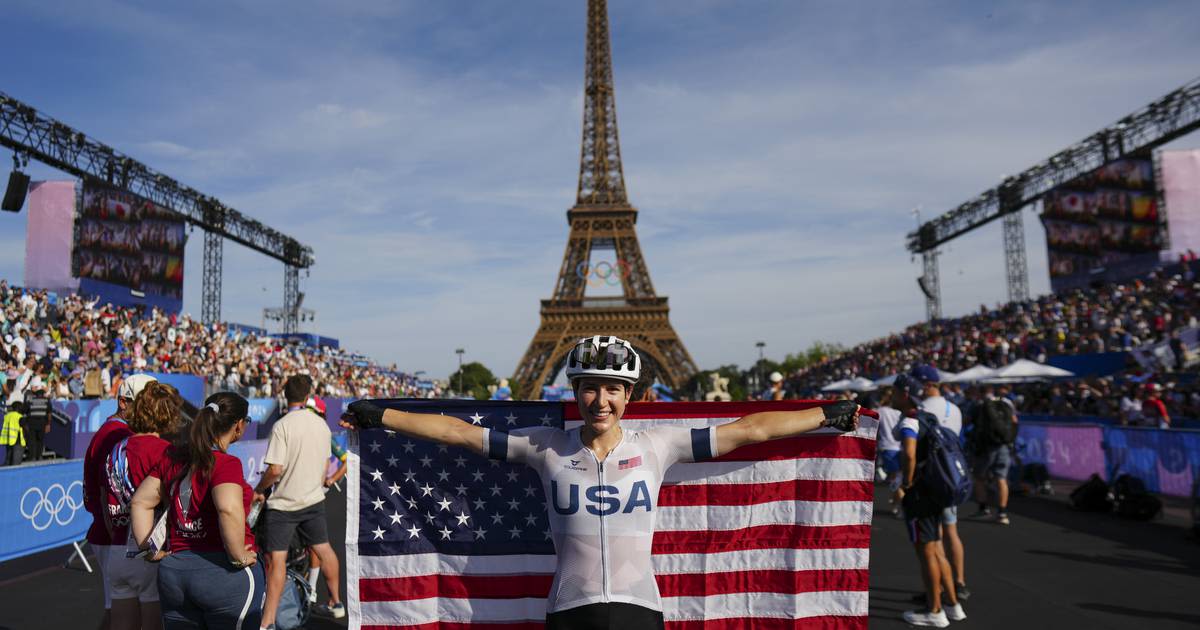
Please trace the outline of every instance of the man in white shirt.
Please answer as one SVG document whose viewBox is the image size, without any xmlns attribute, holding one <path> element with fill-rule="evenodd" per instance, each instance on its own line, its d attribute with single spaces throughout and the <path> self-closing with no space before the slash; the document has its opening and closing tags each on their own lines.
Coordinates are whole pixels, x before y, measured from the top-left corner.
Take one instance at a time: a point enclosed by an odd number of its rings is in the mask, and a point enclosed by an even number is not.
<svg viewBox="0 0 1200 630">
<path fill-rule="evenodd" d="M 940 373 L 930 365 L 918 365 L 911 371 L 911 376 L 924 384 L 921 409 L 935 416 L 940 424 L 948 428 L 957 435 L 961 435 L 963 419 L 961 409 L 943 396 L 939 387 Z M 965 583 L 965 556 L 963 544 L 957 530 L 957 506 L 951 506 L 943 511 L 941 521 L 943 534 L 942 538 L 953 574 L 958 598 L 965 601 L 970 597 L 970 592 Z"/>
<path fill-rule="evenodd" d="M 270 557 L 261 626 L 268 629 L 274 623 L 286 577 L 286 559 L 293 536 L 298 530 L 302 544 L 317 553 L 330 595 L 329 604 L 316 607 L 322 613 L 338 618 L 345 616 L 345 606 L 340 602 L 338 581 L 339 565 L 337 557 L 329 543 L 324 503 L 326 488 L 332 483 L 327 475 L 331 448 L 331 433 L 325 420 L 305 406 L 314 388 L 312 379 L 306 375 L 293 375 L 285 382 L 284 391 L 289 411 L 273 426 L 264 461 L 268 466 L 255 490 L 255 501 L 261 501 L 266 488 L 276 486 L 266 504 L 264 515 L 266 535 L 258 541 Z"/>
<path fill-rule="evenodd" d="M 880 403 L 877 409 L 879 416 L 879 425 L 877 437 L 877 466 L 883 480 L 888 482 L 893 493 L 891 501 L 893 514 L 898 516 L 903 493 L 899 482 L 900 464 L 900 442 L 895 435 L 896 428 L 901 419 L 901 413 L 889 405 L 892 398 L 892 392 L 890 387 L 884 387 L 878 392 Z"/>
</svg>

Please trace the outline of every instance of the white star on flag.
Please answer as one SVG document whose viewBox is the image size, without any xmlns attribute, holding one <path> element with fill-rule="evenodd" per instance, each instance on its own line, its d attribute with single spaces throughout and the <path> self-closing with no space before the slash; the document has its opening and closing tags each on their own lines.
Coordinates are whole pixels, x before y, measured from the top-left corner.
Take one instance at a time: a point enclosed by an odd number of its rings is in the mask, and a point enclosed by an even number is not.
<svg viewBox="0 0 1200 630">
<path fill-rule="evenodd" d="M 382 445 L 376 441 L 373 441 L 368 445 L 372 453 L 378 453 Z"/>
<path fill-rule="evenodd" d="M 409 509 L 415 510 L 417 507 L 417 501 L 411 498 L 406 498 L 405 501 L 407 504 Z"/>
<path fill-rule="evenodd" d="M 426 513 L 424 516 L 427 521 L 429 524 L 433 524 L 435 521 L 435 516 L 431 513 Z"/>
<path fill-rule="evenodd" d="M 443 529 L 438 531 L 442 534 L 442 538 L 447 541 L 450 537 L 452 532 L 447 528 L 444 527 Z"/>
<path fill-rule="evenodd" d="M 399 485 L 393 482 L 389 487 L 390 493 L 394 495 L 400 495 L 400 489 Z"/>
<path fill-rule="evenodd" d="M 420 461 L 423 467 L 431 467 L 432 458 L 425 456 L 417 460 Z"/>
<path fill-rule="evenodd" d="M 433 487 L 427 484 L 419 488 L 422 492 L 422 496 L 432 496 Z"/>
<path fill-rule="evenodd" d="M 467 459 L 460 455 L 456 458 L 454 460 L 458 468 L 459 467 L 465 467 Z"/>
<path fill-rule="evenodd" d="M 502 488 L 499 486 L 494 484 L 490 489 L 493 496 L 500 496 L 502 493 Z"/>
<path fill-rule="evenodd" d="M 521 535 L 521 530 L 514 526 L 514 528 L 508 530 L 511 538 L 517 538 Z"/>
<path fill-rule="evenodd" d="M 406 530 L 410 534 L 410 538 L 415 538 L 419 537 L 420 530 L 414 523 L 414 526 Z"/>
<path fill-rule="evenodd" d="M 511 511 L 515 511 L 519 509 L 519 500 L 513 499 L 507 502 Z"/>
<path fill-rule="evenodd" d="M 463 485 L 461 484 L 457 486 L 456 485 L 455 489 L 458 495 L 466 495 L 467 493 L 467 488 Z"/>
<path fill-rule="evenodd" d="M 526 523 L 531 526 L 536 524 L 537 517 L 530 512 L 525 518 Z"/>
<path fill-rule="evenodd" d="M 382 510 L 383 508 L 384 502 L 382 498 L 376 498 L 372 503 L 375 510 Z"/>
<path fill-rule="evenodd" d="M 415 444 L 411 441 L 407 441 L 402 445 L 406 453 L 410 453 L 414 452 Z"/>
<path fill-rule="evenodd" d="M 484 474 L 478 470 L 471 474 L 474 482 L 480 482 L 483 480 Z"/>
<path fill-rule="evenodd" d="M 490 516 L 493 520 L 493 524 L 501 524 L 503 519 L 503 515 L 497 512 Z"/>
<path fill-rule="evenodd" d="M 526 496 L 531 497 L 535 496 L 536 490 L 535 486 L 529 485 L 525 489 Z"/>
<path fill-rule="evenodd" d="M 473 501 L 474 509 L 482 511 L 486 507 L 486 503 L 482 498 L 478 498 Z"/>
<path fill-rule="evenodd" d="M 393 524 L 401 524 L 402 516 L 395 510 L 389 517 Z"/>
<path fill-rule="evenodd" d="M 396 467 L 397 463 L 398 463 L 399 459 L 392 455 L 387 458 L 387 460 L 389 467 Z"/>
<path fill-rule="evenodd" d="M 511 426 L 515 426 L 517 421 L 518 417 L 510 412 L 509 415 L 505 416 L 506 422 L 507 420 L 507 425 Z"/>
<path fill-rule="evenodd" d="M 372 531 L 376 540 L 382 539 L 385 531 L 378 527 Z"/>
<path fill-rule="evenodd" d="M 509 482 L 516 482 L 520 474 L 514 470 L 510 470 L 506 475 L 508 478 Z"/>
<path fill-rule="evenodd" d="M 449 511 L 451 503 L 451 501 L 443 498 L 442 500 L 437 502 L 440 507 L 440 509 L 445 511 Z"/>
<path fill-rule="evenodd" d="M 481 420 L 485 417 L 476 412 L 474 415 L 470 416 L 473 425 L 481 425 Z"/>
<path fill-rule="evenodd" d="M 372 481 L 381 481 L 383 476 L 382 472 L 378 470 L 370 473 L 371 478 L 372 476 Z"/>
<path fill-rule="evenodd" d="M 458 525 L 467 525 L 467 522 L 469 519 L 471 517 L 464 512 L 460 512 L 460 514 L 455 517 L 458 521 Z"/>
<path fill-rule="evenodd" d="M 404 473 L 405 479 L 406 482 L 411 481 L 415 484 L 416 483 L 415 478 L 418 474 L 410 470 Z"/>
<path fill-rule="evenodd" d="M 547 412 L 542 417 L 538 419 L 541 420 L 543 426 L 550 426 L 552 419 Z"/>
<path fill-rule="evenodd" d="M 485 536 L 486 532 L 483 528 L 478 528 L 473 530 L 476 538 L 476 540 L 483 539 Z"/>
<path fill-rule="evenodd" d="M 439 482 L 443 482 L 448 480 L 450 475 L 447 471 L 443 470 L 438 473 L 437 474 Z"/>
</svg>

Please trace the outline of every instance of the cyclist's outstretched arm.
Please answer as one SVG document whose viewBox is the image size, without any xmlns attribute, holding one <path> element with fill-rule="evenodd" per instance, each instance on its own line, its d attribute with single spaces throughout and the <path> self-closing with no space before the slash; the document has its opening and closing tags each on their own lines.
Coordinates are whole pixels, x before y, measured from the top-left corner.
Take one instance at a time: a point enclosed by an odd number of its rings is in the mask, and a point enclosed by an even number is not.
<svg viewBox="0 0 1200 630">
<path fill-rule="evenodd" d="M 831 427 L 844 432 L 856 430 L 861 406 L 850 401 L 839 401 L 831 404 L 794 411 L 772 411 L 749 414 L 732 423 L 718 426 L 716 430 L 717 454 L 725 454 L 739 447 L 771 440 L 790 437 L 824 427 Z"/>
<path fill-rule="evenodd" d="M 487 455 L 484 449 L 484 429 L 479 426 L 467 423 L 450 416 L 406 412 L 393 409 L 385 409 L 369 402 L 360 400 L 350 404 L 340 423 L 344 427 L 351 429 L 364 428 L 387 428 L 412 437 L 467 449 L 481 456 Z"/>
</svg>

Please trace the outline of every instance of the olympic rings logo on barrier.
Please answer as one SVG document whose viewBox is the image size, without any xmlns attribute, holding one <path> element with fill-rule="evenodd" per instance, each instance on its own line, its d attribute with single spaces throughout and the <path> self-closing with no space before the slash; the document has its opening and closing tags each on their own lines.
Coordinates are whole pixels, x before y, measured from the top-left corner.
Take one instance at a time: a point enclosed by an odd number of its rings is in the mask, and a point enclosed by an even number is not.
<svg viewBox="0 0 1200 630">
<path fill-rule="evenodd" d="M 621 259 L 616 259 L 615 264 L 603 261 L 591 266 L 587 261 L 581 262 L 577 265 L 575 270 L 577 277 L 587 282 L 589 286 L 600 286 L 606 284 L 610 286 L 616 286 L 631 275 L 631 267 L 629 263 Z"/>
<path fill-rule="evenodd" d="M 82 481 L 74 481 L 65 488 L 60 483 L 54 483 L 45 490 L 35 486 L 27 489 L 20 500 L 20 510 L 22 517 L 29 521 L 36 531 L 46 531 L 54 522 L 63 527 L 70 524 L 78 511 L 83 505 L 82 495 L 83 489 Z M 78 485 L 79 500 L 75 499 L 72 495 Z"/>
</svg>

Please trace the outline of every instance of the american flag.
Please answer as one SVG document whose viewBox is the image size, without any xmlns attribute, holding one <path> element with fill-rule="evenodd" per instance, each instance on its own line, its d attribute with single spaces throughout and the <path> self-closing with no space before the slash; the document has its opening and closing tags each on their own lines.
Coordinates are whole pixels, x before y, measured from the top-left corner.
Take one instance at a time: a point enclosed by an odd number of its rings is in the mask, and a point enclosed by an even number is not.
<svg viewBox="0 0 1200 630">
<path fill-rule="evenodd" d="M 669 469 L 658 500 L 653 555 L 669 630 L 767 628 L 867 628 L 868 568 L 876 421 L 864 416 L 857 433 L 842 435 L 826 430 L 747 447 L 705 462 L 676 464 Z M 351 629 L 506 630 L 542 628 L 555 562 L 541 482 L 531 468 L 484 459 L 467 452 L 380 430 L 362 432 L 353 446 L 348 474 L 347 573 Z M 384 401 L 385 406 L 423 413 L 441 413 L 497 431 L 533 426 L 578 427 L 581 423 L 575 403 L 435 401 Z M 725 423 L 757 411 L 798 409 L 813 405 L 809 401 L 630 404 L 621 426 L 635 431 L 657 426 L 702 427 Z"/>
</svg>

